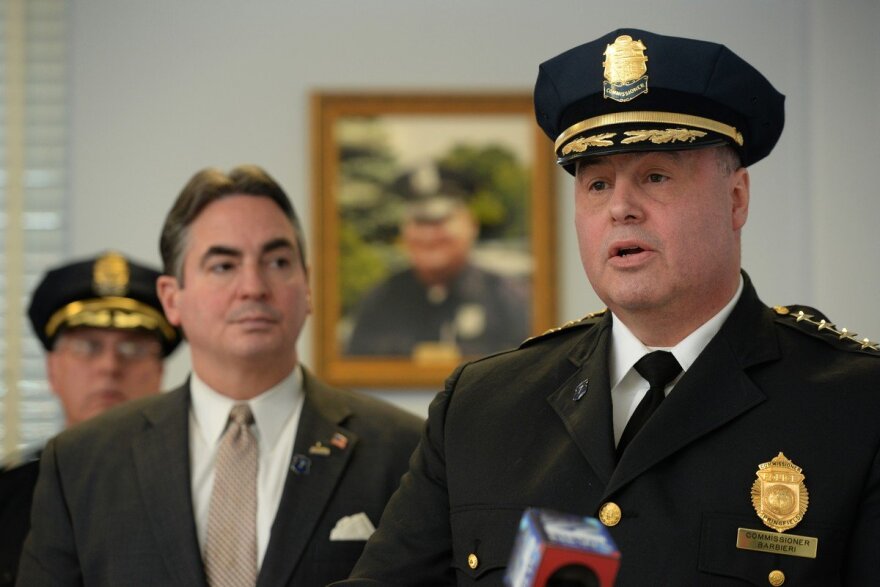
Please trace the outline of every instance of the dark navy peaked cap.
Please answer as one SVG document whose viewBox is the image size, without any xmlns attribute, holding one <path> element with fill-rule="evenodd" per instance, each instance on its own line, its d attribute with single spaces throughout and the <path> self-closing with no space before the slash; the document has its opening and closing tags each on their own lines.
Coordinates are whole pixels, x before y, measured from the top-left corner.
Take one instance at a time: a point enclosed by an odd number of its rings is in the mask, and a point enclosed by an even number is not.
<svg viewBox="0 0 880 587">
<path fill-rule="evenodd" d="M 567 51 L 540 65 L 534 97 L 537 122 L 554 143 L 558 162 L 573 174 L 575 162 L 578 158 L 642 150 L 678 150 L 729 144 L 737 150 L 744 165 L 751 165 L 769 154 L 779 139 L 784 125 L 784 98 L 761 73 L 722 44 L 661 35 L 637 29 L 619 29 L 593 41 Z"/>
<path fill-rule="evenodd" d="M 68 328 L 85 327 L 126 330 L 137 329 L 154 333 L 162 345 L 162 356 L 168 356 L 181 341 L 181 331 L 170 324 L 165 315 L 156 291 L 156 282 L 160 274 L 158 270 L 138 263 L 115 251 L 107 251 L 95 257 L 67 263 L 49 270 L 33 292 L 28 312 L 34 331 L 46 350 L 51 351 L 59 334 Z"/>
</svg>

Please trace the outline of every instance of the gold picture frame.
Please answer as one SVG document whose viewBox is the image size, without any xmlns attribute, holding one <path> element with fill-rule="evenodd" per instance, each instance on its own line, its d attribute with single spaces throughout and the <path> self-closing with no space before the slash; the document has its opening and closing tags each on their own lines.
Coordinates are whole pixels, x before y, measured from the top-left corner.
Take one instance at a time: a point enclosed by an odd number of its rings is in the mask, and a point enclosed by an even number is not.
<svg viewBox="0 0 880 587">
<path fill-rule="evenodd" d="M 317 92 L 311 98 L 313 206 L 313 279 L 315 306 L 314 368 L 329 383 L 348 387 L 437 388 L 460 361 L 514 346 L 522 339 L 556 325 L 556 271 L 553 250 L 554 205 L 552 146 L 534 121 L 532 99 L 529 93 L 452 93 L 446 94 Z M 470 271 L 452 286 L 432 276 L 444 274 L 444 255 Z M 472 234 L 467 245 L 457 246 L 453 235 Z M 468 226 L 480 227 L 470 234 Z"/>
</svg>

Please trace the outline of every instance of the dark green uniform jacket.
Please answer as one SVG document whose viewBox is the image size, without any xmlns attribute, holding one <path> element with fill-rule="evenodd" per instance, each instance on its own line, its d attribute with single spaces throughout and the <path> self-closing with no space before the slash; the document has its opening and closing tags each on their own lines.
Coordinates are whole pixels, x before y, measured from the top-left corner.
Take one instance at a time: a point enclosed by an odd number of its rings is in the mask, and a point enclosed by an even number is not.
<svg viewBox="0 0 880 587">
<path fill-rule="evenodd" d="M 875 345 L 857 341 L 809 310 L 764 307 L 747 277 L 743 293 L 729 318 L 616 463 L 607 365 L 612 321 L 607 313 L 525 343 L 521 348 L 461 366 L 431 406 L 427 430 L 403 481 L 353 573 L 353 585 L 500 585 L 524 507 L 533 506 L 597 517 L 608 502 L 619 507 L 620 521 L 609 529 L 623 557 L 615 587 L 770 585 L 770 576 L 785 577 L 785 586 L 880 585 L 880 357 Z M 781 453 L 801 470 L 802 481 L 763 484 L 765 512 L 787 504 L 774 501 L 771 490 L 805 508 L 800 523 L 782 533 L 819 540 L 815 558 L 737 548 L 738 528 L 779 534 L 761 521 L 751 495 L 759 467 Z"/>
<path fill-rule="evenodd" d="M 26 459 L 16 466 L 0 470 L 0 587 L 9 587 L 14 585 L 23 543 L 30 527 L 30 517 L 32 498 L 39 470 L 39 451 L 28 455 Z"/>
</svg>

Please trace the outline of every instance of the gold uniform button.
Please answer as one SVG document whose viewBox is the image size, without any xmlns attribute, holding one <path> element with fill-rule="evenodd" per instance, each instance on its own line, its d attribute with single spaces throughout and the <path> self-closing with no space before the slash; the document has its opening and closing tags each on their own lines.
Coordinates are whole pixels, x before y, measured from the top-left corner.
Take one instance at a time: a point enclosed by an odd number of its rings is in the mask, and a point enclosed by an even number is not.
<svg viewBox="0 0 880 587">
<path fill-rule="evenodd" d="M 602 524 L 608 527 L 616 526 L 620 521 L 622 516 L 620 507 L 615 502 L 607 502 L 601 506 L 599 510 L 599 519 Z"/>
<path fill-rule="evenodd" d="M 468 555 L 468 557 L 467 562 L 470 569 L 474 570 L 478 567 L 479 563 L 479 560 L 476 554 L 472 553 Z"/>
<path fill-rule="evenodd" d="M 785 580 L 785 576 L 783 572 L 779 570 L 774 570 L 769 573 L 768 579 L 769 583 L 774 587 L 778 587 L 784 584 Z"/>
</svg>

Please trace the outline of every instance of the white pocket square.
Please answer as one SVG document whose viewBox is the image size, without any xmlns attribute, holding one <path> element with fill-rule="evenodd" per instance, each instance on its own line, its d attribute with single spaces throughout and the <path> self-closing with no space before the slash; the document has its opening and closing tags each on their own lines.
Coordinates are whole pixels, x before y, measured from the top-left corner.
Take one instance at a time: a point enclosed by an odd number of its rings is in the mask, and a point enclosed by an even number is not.
<svg viewBox="0 0 880 587">
<path fill-rule="evenodd" d="M 364 541 L 368 539 L 376 529 L 368 517 L 363 511 L 359 513 L 344 517 L 338 520 L 330 535 L 330 541 Z"/>
</svg>

